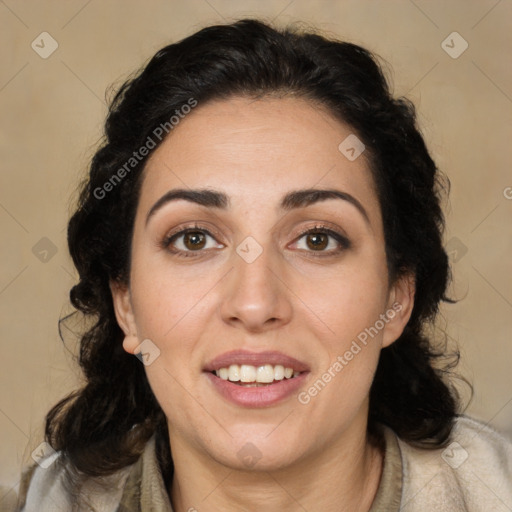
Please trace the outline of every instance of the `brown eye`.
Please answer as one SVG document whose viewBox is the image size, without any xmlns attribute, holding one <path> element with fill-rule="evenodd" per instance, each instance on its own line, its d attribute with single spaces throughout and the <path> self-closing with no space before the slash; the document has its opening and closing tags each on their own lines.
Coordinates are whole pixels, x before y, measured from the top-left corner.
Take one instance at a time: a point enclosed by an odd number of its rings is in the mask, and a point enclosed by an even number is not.
<svg viewBox="0 0 512 512">
<path fill-rule="evenodd" d="M 307 235 L 306 242 L 309 248 L 316 250 L 321 250 L 325 249 L 328 245 L 329 241 L 327 235 L 322 233 L 315 233 Z"/>
<path fill-rule="evenodd" d="M 216 239 L 208 230 L 195 226 L 180 231 L 164 238 L 161 242 L 161 247 L 180 257 L 200 256 L 204 253 L 209 252 L 208 249 L 221 248 L 223 244 L 215 244 Z"/>
<path fill-rule="evenodd" d="M 333 256 L 351 247 L 350 241 L 343 235 L 324 226 L 319 225 L 305 231 L 301 235 L 296 243 L 298 248 L 306 251 L 315 256 Z"/>
<path fill-rule="evenodd" d="M 183 235 L 183 243 L 187 249 L 192 250 L 202 249 L 205 246 L 206 240 L 204 233 L 197 231 L 191 231 Z"/>
</svg>

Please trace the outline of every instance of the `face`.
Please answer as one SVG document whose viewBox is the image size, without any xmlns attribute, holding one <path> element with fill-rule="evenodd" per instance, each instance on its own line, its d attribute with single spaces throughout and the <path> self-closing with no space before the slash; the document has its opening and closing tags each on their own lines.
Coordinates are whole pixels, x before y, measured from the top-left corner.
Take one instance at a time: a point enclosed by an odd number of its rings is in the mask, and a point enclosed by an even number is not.
<svg viewBox="0 0 512 512">
<path fill-rule="evenodd" d="M 317 106 L 297 98 L 249 100 L 241 97 L 199 105 L 183 119 L 147 162 L 134 227 L 129 288 L 111 283 L 118 322 L 126 334 L 124 349 L 137 354 L 141 345 L 147 354 L 146 374 L 157 399 L 167 416 L 172 450 L 183 450 L 240 470 L 253 458 L 261 469 L 285 468 L 357 439 L 366 429 L 369 391 L 381 348 L 397 340 L 410 315 L 413 294 L 410 279 L 389 283 L 380 209 L 365 154 L 350 160 L 337 148 L 353 131 Z M 240 370 L 252 382 L 252 367 L 271 365 L 258 374 L 275 382 L 271 385 L 245 387 L 212 374 L 210 370 L 245 363 L 251 367 Z M 282 378 L 278 365 L 301 371 L 296 378 Z M 299 192 L 310 189 L 335 191 L 328 194 L 307 195 Z M 179 188 L 190 194 L 173 197 L 168 195 Z M 189 193 L 206 189 L 221 196 Z M 228 372 L 236 379 L 236 367 Z"/>
</svg>

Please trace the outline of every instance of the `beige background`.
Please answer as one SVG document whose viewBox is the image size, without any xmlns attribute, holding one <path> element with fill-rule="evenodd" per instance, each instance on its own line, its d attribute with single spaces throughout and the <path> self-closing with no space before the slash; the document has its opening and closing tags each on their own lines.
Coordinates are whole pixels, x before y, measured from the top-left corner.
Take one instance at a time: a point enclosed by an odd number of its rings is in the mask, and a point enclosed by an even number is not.
<svg viewBox="0 0 512 512">
<path fill-rule="evenodd" d="M 494 0 L 470 1 L 280 0 L 268 1 L 188 0 L 43 2 L 6 0 L 0 2 L 0 108 L 1 114 L 0 237 L 0 337 L 2 349 L 0 411 L 0 484 L 6 486 L 2 496 L 18 483 L 20 470 L 42 439 L 43 417 L 50 406 L 78 383 L 70 357 L 58 337 L 57 320 L 67 309 L 67 295 L 76 278 L 67 252 L 65 228 L 78 177 L 84 172 L 100 135 L 106 110 L 105 90 L 137 68 L 158 49 L 209 24 L 229 21 L 245 15 L 261 16 L 282 24 L 303 19 L 327 32 L 377 51 L 393 68 L 395 94 L 407 96 L 417 104 L 422 128 L 437 163 L 453 182 L 450 202 L 446 205 L 447 235 L 455 278 L 452 293 L 462 300 L 457 305 L 444 307 L 440 325 L 461 346 L 462 358 L 459 371 L 473 382 L 476 391 L 468 412 L 512 436 L 512 235 L 512 182 L 510 145 L 512 140 L 512 29 L 512 2 Z M 30 45 L 45 30 L 58 42 L 58 49 L 46 59 L 41 58 Z M 470 44 L 467 50 L 454 60 L 440 45 L 455 30 Z M 48 238 L 58 251 L 44 262 L 33 253 L 49 247 Z M 454 40 L 452 52 L 461 48 L 460 41 Z"/>
</svg>

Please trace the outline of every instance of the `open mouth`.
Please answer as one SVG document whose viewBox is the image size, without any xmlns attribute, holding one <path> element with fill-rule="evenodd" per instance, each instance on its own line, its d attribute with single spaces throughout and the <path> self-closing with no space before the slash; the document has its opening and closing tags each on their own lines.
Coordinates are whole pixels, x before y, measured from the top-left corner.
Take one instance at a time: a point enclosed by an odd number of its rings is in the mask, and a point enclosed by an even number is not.
<svg viewBox="0 0 512 512">
<path fill-rule="evenodd" d="M 290 367 L 286 367 L 282 365 L 275 365 L 267 364 L 258 366 L 233 364 L 228 367 L 223 367 L 210 372 L 221 379 L 230 382 L 239 386 L 248 387 L 257 387 L 268 386 L 283 381 L 290 380 L 299 376 L 302 372 L 297 371 Z"/>
</svg>

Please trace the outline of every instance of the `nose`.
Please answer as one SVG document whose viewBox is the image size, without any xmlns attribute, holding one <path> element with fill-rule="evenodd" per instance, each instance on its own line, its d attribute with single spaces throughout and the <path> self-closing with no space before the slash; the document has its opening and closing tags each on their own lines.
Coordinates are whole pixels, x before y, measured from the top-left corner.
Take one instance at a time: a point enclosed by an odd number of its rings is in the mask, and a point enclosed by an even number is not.
<svg viewBox="0 0 512 512">
<path fill-rule="evenodd" d="M 262 332 L 284 326 L 290 321 L 292 313 L 292 305 L 290 301 L 291 291 L 287 286 L 280 258 L 269 247 L 264 247 L 262 252 L 254 261 L 246 260 L 237 253 L 233 253 L 233 260 L 234 268 L 226 277 L 221 308 L 222 320 L 234 326 L 252 332 Z"/>
</svg>

